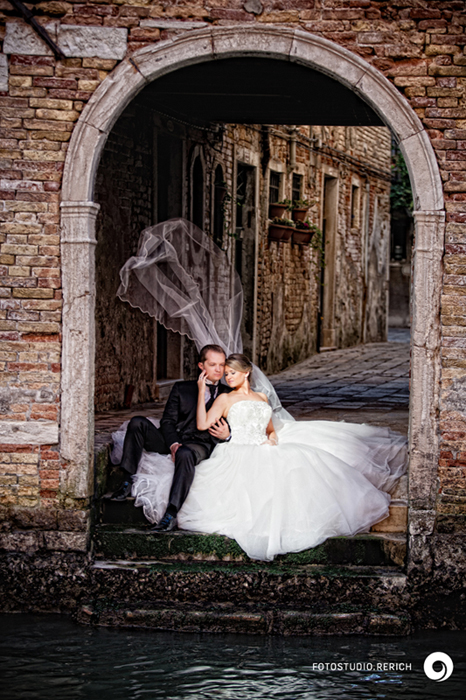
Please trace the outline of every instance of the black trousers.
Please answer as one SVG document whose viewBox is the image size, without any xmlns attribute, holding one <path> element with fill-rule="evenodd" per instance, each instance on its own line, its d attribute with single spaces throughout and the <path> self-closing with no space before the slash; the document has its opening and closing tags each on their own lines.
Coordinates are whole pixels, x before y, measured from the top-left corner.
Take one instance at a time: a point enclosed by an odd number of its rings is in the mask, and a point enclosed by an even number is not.
<svg viewBox="0 0 466 700">
<path fill-rule="evenodd" d="M 120 466 L 131 475 L 135 474 L 143 451 L 156 452 L 162 454 L 169 454 L 170 450 L 166 443 L 161 430 L 155 427 L 146 417 L 137 416 L 132 418 L 129 424 L 125 438 L 122 460 Z M 201 461 L 209 457 L 212 447 L 209 443 L 186 442 L 179 447 L 175 456 L 175 470 L 169 497 L 169 503 L 166 511 L 175 516 L 185 501 L 194 478 L 195 466 Z"/>
</svg>

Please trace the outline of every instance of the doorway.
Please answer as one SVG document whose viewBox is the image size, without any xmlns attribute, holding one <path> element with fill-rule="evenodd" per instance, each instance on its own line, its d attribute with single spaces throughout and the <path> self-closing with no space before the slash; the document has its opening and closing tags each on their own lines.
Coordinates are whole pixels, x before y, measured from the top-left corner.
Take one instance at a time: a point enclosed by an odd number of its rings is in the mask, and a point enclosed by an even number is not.
<svg viewBox="0 0 466 700">
<path fill-rule="evenodd" d="M 241 280 L 243 288 L 243 312 L 241 332 L 243 343 L 243 352 L 250 357 L 255 359 L 255 328 L 256 306 L 255 300 L 256 296 L 256 240 L 256 169 L 252 166 L 240 162 L 237 164 L 236 187 L 235 266 Z"/>
<path fill-rule="evenodd" d="M 330 350 L 336 348 L 336 341 L 334 304 L 335 290 L 336 239 L 338 219 L 338 179 L 328 175 L 324 177 L 323 194 L 322 246 L 323 263 L 321 269 L 320 316 L 318 342 L 318 349 Z"/>
</svg>

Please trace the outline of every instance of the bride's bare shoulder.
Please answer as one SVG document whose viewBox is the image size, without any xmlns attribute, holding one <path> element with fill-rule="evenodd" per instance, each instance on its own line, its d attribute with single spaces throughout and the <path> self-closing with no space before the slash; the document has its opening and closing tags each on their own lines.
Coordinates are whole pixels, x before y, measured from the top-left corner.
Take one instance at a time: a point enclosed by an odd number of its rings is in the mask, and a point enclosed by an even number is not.
<svg viewBox="0 0 466 700">
<path fill-rule="evenodd" d="M 268 399 L 265 393 L 261 392 L 255 392 L 258 397 L 260 397 L 261 400 L 267 403 L 268 403 Z"/>
</svg>

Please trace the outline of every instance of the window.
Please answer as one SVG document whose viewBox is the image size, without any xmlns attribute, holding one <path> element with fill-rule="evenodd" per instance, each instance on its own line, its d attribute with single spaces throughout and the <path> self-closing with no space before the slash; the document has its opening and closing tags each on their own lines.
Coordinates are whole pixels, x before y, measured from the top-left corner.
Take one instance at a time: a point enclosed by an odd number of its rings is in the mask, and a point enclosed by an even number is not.
<svg viewBox="0 0 466 700">
<path fill-rule="evenodd" d="M 360 188 L 356 185 L 352 185 L 351 192 L 351 217 L 350 228 L 357 228 L 359 225 L 359 196 Z"/>
<path fill-rule="evenodd" d="M 241 231 L 244 226 L 243 217 L 243 212 L 245 203 L 246 195 L 247 171 L 246 167 L 240 163 L 238 163 L 237 170 L 236 202 L 236 225 L 237 233 Z"/>
<path fill-rule="evenodd" d="M 269 188 L 269 204 L 277 203 L 280 199 L 280 192 L 281 174 L 274 171 L 270 171 Z"/>
<path fill-rule="evenodd" d="M 204 226 L 204 174 L 201 159 L 198 155 L 193 163 L 192 180 L 192 222 L 201 229 L 203 230 Z"/>
<path fill-rule="evenodd" d="M 223 243 L 224 221 L 224 202 L 227 192 L 224 180 L 223 168 L 219 164 L 215 169 L 214 192 L 214 219 L 213 232 L 214 242 L 221 248 Z"/>
<path fill-rule="evenodd" d="M 292 178 L 292 201 L 300 200 L 302 197 L 302 184 L 303 178 L 300 174 L 293 173 Z"/>
</svg>

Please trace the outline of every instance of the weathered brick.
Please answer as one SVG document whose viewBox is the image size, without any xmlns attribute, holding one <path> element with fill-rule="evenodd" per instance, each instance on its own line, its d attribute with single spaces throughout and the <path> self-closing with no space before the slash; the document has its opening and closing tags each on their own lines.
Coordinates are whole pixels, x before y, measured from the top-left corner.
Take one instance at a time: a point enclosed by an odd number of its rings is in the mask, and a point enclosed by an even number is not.
<svg viewBox="0 0 466 700">
<path fill-rule="evenodd" d="M 39 140 L 28 139 L 27 141 L 19 141 L 19 147 L 25 149 L 25 151 L 59 151 L 61 148 L 61 143 L 57 143 L 53 141 L 47 141 L 43 139 Z M 27 159 L 26 155 L 23 156 Z"/>
<path fill-rule="evenodd" d="M 10 266 L 8 269 L 8 274 L 12 277 L 29 277 L 30 275 L 30 267 Z"/>
<path fill-rule="evenodd" d="M 427 95 L 433 97 L 454 97 L 458 98 L 463 96 L 463 90 L 456 88 L 429 87 L 427 89 Z"/>
<path fill-rule="evenodd" d="M 73 122 L 77 120 L 79 116 L 79 112 L 72 110 L 39 109 L 36 109 L 36 115 L 37 119 L 51 120 Z M 32 114 L 27 116 L 33 116 Z"/>
<path fill-rule="evenodd" d="M 15 259 L 13 255 L 6 255 L 0 254 L 0 265 L 13 265 L 15 261 Z"/>
<path fill-rule="evenodd" d="M 38 246 L 30 245 L 24 245 L 3 243 L 0 247 L 2 253 L 9 253 L 13 255 L 32 255 L 37 254 L 38 250 Z"/>
<path fill-rule="evenodd" d="M 428 72 L 430 76 L 451 76 L 462 77 L 466 76 L 466 66 L 453 66 L 451 65 L 443 66 L 432 64 L 429 67 Z"/>
<path fill-rule="evenodd" d="M 82 64 L 83 68 L 91 68 L 101 70 L 110 71 L 114 68 L 117 63 L 117 61 L 113 59 L 87 58 L 83 58 Z"/>
<path fill-rule="evenodd" d="M 98 70 L 94 69 L 86 69 L 75 67 L 66 67 L 58 65 L 56 71 L 57 77 L 63 77 L 69 79 L 73 78 L 78 79 L 82 79 L 95 80 L 99 79 L 99 75 Z"/>
<path fill-rule="evenodd" d="M 44 256 L 23 256 L 21 255 L 16 257 L 16 263 L 20 265 L 30 266 L 31 267 L 38 266 L 51 268 L 52 267 L 58 267 L 58 260 L 56 257 Z"/>
<path fill-rule="evenodd" d="M 23 153 L 23 159 L 25 160 L 55 162 L 59 162 L 64 161 L 66 153 L 62 151 L 53 150 L 48 151 L 46 150 L 25 150 Z"/>
<path fill-rule="evenodd" d="M 27 225 L 15 222 L 11 223 L 7 222 L 8 223 L 0 223 L 0 232 L 8 234 L 22 234 L 41 233 L 41 225 L 27 224 Z M 7 249 L 5 252 L 9 252 Z"/>
<path fill-rule="evenodd" d="M 446 54 L 452 54 L 456 53 L 460 51 L 460 47 L 456 45 L 448 44 L 431 44 L 426 47 L 425 52 L 427 56 L 434 56 Z"/>
<path fill-rule="evenodd" d="M 82 94 L 76 89 L 72 90 L 68 89 L 50 89 L 49 92 L 49 97 L 64 100 L 73 101 L 77 98 L 78 94 Z"/>
<path fill-rule="evenodd" d="M 53 299 L 53 289 L 40 289 L 36 288 L 32 289 L 24 289 L 18 288 L 13 290 L 13 296 L 17 299 Z"/>
<path fill-rule="evenodd" d="M 42 108 L 52 110 L 65 110 L 69 111 L 73 109 L 73 104 L 70 100 L 43 99 L 31 98 L 29 101 L 29 106 L 31 107 Z"/>
<path fill-rule="evenodd" d="M 462 33 L 457 34 L 453 34 L 432 34 L 431 39 L 431 44 L 447 44 L 451 45 L 455 44 L 463 46 L 466 44 L 466 34 Z"/>
<path fill-rule="evenodd" d="M 25 119 L 23 124 L 25 129 L 32 130 L 40 130 L 38 131 L 49 130 L 71 132 L 73 128 L 73 124 L 68 122 L 52 121 L 39 119 L 35 119 L 31 120 Z"/>
<path fill-rule="evenodd" d="M 396 76 L 394 80 L 395 85 L 400 87 L 409 86 L 431 86 L 435 85 L 435 78 L 427 76 Z"/>
<path fill-rule="evenodd" d="M 159 29 L 155 28 L 144 28 L 144 29 L 135 27 L 130 30 L 130 41 L 135 41 L 150 42 L 159 41 L 161 33 Z M 81 87 L 81 89 L 93 89 L 91 88 Z M 90 82 L 88 81 L 79 81 L 82 82 Z"/>
</svg>

